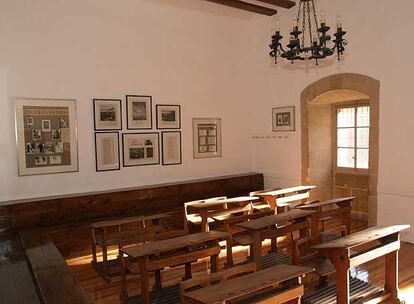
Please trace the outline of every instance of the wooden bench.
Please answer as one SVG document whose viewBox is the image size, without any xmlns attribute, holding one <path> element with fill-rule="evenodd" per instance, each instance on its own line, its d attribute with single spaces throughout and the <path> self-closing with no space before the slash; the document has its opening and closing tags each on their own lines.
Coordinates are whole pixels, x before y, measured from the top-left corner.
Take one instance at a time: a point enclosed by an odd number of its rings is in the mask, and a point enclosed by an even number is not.
<svg viewBox="0 0 414 304">
<path fill-rule="evenodd" d="M 260 194 L 273 191 L 279 190 L 282 188 L 273 188 L 271 189 L 267 189 L 254 191 L 249 193 L 250 196 L 256 196 L 260 197 L 260 200 L 256 201 L 253 205 L 255 211 L 266 211 L 271 210 L 271 206 L 270 205 L 264 198 L 259 195 Z"/>
<path fill-rule="evenodd" d="M 315 186 L 296 186 L 298 187 L 293 187 L 276 190 L 265 192 L 258 193 L 257 196 L 261 197 L 270 204 L 271 209 L 276 213 L 282 213 L 286 211 L 289 206 L 302 202 L 310 197 L 309 191 L 315 188 Z"/>
<path fill-rule="evenodd" d="M 93 303 L 87 294 L 81 286 L 62 256 L 45 232 L 41 231 L 34 231 L 32 232 L 23 232 L 21 235 L 23 244 L 25 248 L 27 259 L 30 264 L 33 275 L 37 284 L 42 304 L 91 304 Z"/>
<path fill-rule="evenodd" d="M 306 204 L 296 207 L 305 210 L 311 210 L 318 211 L 312 216 L 311 227 L 311 237 L 314 244 L 322 242 L 322 236 L 319 225 L 320 221 L 329 218 L 339 218 L 342 222 L 341 226 L 346 226 L 347 234 L 350 234 L 351 226 L 351 217 L 352 203 L 355 197 L 346 197 L 344 198 L 338 198 L 330 200 Z M 329 231 L 325 231 L 325 234 L 329 234 Z"/>
<path fill-rule="evenodd" d="M 253 261 L 257 264 L 257 267 L 260 271 L 261 267 L 262 245 L 262 240 L 275 238 L 289 234 L 295 231 L 299 231 L 302 236 L 306 236 L 310 226 L 310 222 L 309 218 L 315 211 L 292 210 L 281 214 L 267 216 L 237 224 L 240 228 L 241 227 L 247 231 L 247 235 L 243 236 L 249 238 L 249 240 L 252 244 L 252 248 L 251 253 Z"/>
<path fill-rule="evenodd" d="M 393 300 L 398 300 L 398 252 L 400 248 L 400 232 L 411 227 L 408 225 L 396 225 L 398 226 L 378 227 L 373 227 L 347 236 L 336 240 L 314 246 L 322 255 L 330 259 L 334 265 L 336 270 L 336 299 L 325 303 L 349 304 L 351 300 L 350 285 L 350 268 L 357 266 L 380 257 L 385 256 L 385 285 L 384 290 L 375 294 L 375 303 L 379 303 L 389 298 Z M 371 300 L 373 295 L 364 293 L 362 298 L 360 292 L 358 301 L 362 303 L 367 299 Z"/>
<path fill-rule="evenodd" d="M 102 277 L 106 282 L 110 282 L 112 277 L 120 274 L 119 261 L 118 259 L 108 260 L 108 246 L 116 246 L 121 249 L 125 245 L 142 243 L 159 238 L 161 234 L 166 232 L 160 221 L 169 217 L 169 214 L 156 214 L 149 216 L 137 216 L 129 217 L 113 220 L 96 222 L 91 224 L 92 240 L 92 261 L 91 263 L 94 268 Z M 102 261 L 98 263 L 97 254 L 97 247 L 100 247 L 102 251 Z M 180 234 L 184 234 L 183 230 Z"/>
<path fill-rule="evenodd" d="M 248 209 L 251 209 L 251 203 L 259 199 L 258 197 L 244 196 L 240 197 L 231 198 L 215 200 L 205 201 L 197 203 L 187 206 L 187 210 L 194 213 L 198 214 L 201 218 L 201 231 L 204 232 L 209 231 L 209 219 L 223 215 L 225 216 L 228 209 L 233 209 L 233 211 L 245 212 L 246 210 L 244 208 L 249 205 Z"/>
<path fill-rule="evenodd" d="M 215 283 L 221 282 L 235 277 L 254 272 L 256 271 L 256 265 L 253 263 L 249 263 L 229 268 L 223 271 L 207 274 L 200 274 L 193 278 L 189 280 L 185 280 L 179 283 L 180 293 L 180 300 L 182 304 L 187 303 L 191 303 L 186 300 L 186 292 L 189 290 L 195 290 L 196 287 L 200 288 L 201 287 L 209 286 Z"/>
<path fill-rule="evenodd" d="M 262 303 L 262 304 L 269 303 L 301 303 L 300 300 L 304 293 L 304 287 L 301 280 L 306 274 L 312 272 L 313 268 L 288 265 L 278 265 L 263 270 L 245 275 L 232 279 L 223 281 L 217 284 L 192 291 L 183 294 L 184 303 L 212 304 L 219 303 L 235 303 L 239 304 Z"/>
<path fill-rule="evenodd" d="M 184 230 L 190 233 L 192 226 L 196 227 L 200 227 L 199 229 L 201 232 L 201 226 L 202 220 L 201 216 L 197 213 L 193 211 L 191 211 L 191 207 L 189 208 L 187 207 L 199 204 L 205 202 L 215 201 L 218 200 L 227 199 L 227 197 L 225 196 L 219 196 L 221 197 L 216 197 L 205 199 L 198 200 L 187 202 L 184 203 Z M 225 206 L 223 206 L 224 210 Z"/>
<path fill-rule="evenodd" d="M 150 242 L 145 244 L 128 247 L 120 249 L 121 269 L 121 299 L 125 304 L 129 299 L 126 277 L 127 272 L 127 268 L 138 266 L 140 274 L 141 286 L 141 303 L 145 304 L 149 304 L 150 295 L 149 294 L 149 285 L 148 272 L 172 266 L 185 265 L 186 275 L 186 279 L 191 278 L 191 263 L 205 257 L 210 257 L 211 267 L 211 272 L 217 272 L 219 267 L 218 262 L 218 258 L 220 251 L 219 241 L 224 240 L 230 237 L 230 233 L 215 231 L 205 232 L 187 235 L 175 238 L 165 240 Z M 126 259 L 128 259 L 128 266 L 126 260 Z"/>
<path fill-rule="evenodd" d="M 24 250 L 19 237 L 16 236 L 5 238 L 0 240 L 0 303 L 11 304 L 42 304 L 38 296 L 29 266 L 26 261 Z"/>
</svg>

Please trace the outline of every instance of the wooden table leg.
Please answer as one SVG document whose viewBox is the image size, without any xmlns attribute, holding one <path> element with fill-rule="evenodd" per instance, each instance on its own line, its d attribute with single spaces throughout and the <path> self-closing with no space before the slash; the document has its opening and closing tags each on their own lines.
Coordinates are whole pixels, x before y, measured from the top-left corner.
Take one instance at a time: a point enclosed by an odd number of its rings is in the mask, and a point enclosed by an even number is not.
<svg viewBox="0 0 414 304">
<path fill-rule="evenodd" d="M 204 232 L 208 232 L 209 230 L 208 219 L 207 215 L 207 211 L 200 211 L 200 215 L 202 219 L 201 226 L 201 231 Z"/>
<path fill-rule="evenodd" d="M 341 252 L 334 252 L 332 256 L 332 261 L 335 266 L 336 272 L 336 286 L 337 300 L 337 304 L 350 304 L 349 295 L 350 295 L 349 270 L 349 260 L 347 255 L 345 251 Z"/>
<path fill-rule="evenodd" d="M 226 267 L 232 267 L 234 264 L 233 256 L 232 252 L 233 242 L 232 238 L 227 238 L 226 241 L 226 250 L 227 254 L 226 259 L 227 257 L 227 263 Z"/>
<path fill-rule="evenodd" d="M 215 254 L 210 257 L 211 269 L 211 273 L 215 273 L 219 271 L 219 254 Z"/>
<path fill-rule="evenodd" d="M 259 231 L 252 231 L 251 234 L 253 241 L 251 253 L 253 262 L 256 263 L 257 267 L 257 270 L 261 270 L 261 265 L 262 247 L 262 243 L 261 232 Z"/>
<path fill-rule="evenodd" d="M 156 289 L 160 289 L 162 288 L 162 284 L 161 269 L 157 269 L 156 271 L 155 269 L 155 287 Z"/>
<path fill-rule="evenodd" d="M 191 262 L 187 262 L 186 264 L 185 262 L 185 271 L 184 280 L 188 280 L 192 278 L 192 273 Z"/>
<path fill-rule="evenodd" d="M 141 304 L 149 304 L 149 281 L 147 267 L 146 258 L 140 258 L 138 261 L 140 270 L 141 284 Z"/>
<path fill-rule="evenodd" d="M 127 282 L 126 277 L 126 265 L 125 258 L 122 252 L 120 252 L 120 260 L 121 278 L 121 294 L 120 296 L 122 303 L 126 303 L 128 300 Z"/>
<path fill-rule="evenodd" d="M 315 214 L 311 215 L 311 236 L 312 244 L 319 244 L 321 241 L 321 237 L 319 227 L 319 218 L 318 214 Z"/>
<path fill-rule="evenodd" d="M 385 256 L 385 291 L 391 293 L 393 299 L 398 299 L 399 294 L 398 285 L 398 251 L 395 251 L 390 253 Z"/>
<path fill-rule="evenodd" d="M 344 225 L 346 225 L 347 229 L 347 235 L 351 234 L 351 213 L 352 207 L 351 202 L 348 202 L 344 208 L 344 212 L 345 211 L 342 215 L 342 220 Z"/>
</svg>

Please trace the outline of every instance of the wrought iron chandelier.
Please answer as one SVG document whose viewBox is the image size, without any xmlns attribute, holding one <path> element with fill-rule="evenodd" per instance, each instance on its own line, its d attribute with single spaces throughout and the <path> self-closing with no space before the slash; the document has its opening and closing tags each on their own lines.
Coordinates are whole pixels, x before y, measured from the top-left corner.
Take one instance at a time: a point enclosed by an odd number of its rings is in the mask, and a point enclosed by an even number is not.
<svg viewBox="0 0 414 304">
<path fill-rule="evenodd" d="M 271 50 L 269 55 L 275 58 L 275 63 L 277 63 L 277 58 L 281 57 L 293 62 L 299 60 L 315 60 L 317 66 L 318 61 L 327 57 L 332 56 L 336 51 L 339 61 L 343 53 L 348 42 L 343 38 L 346 33 L 342 28 L 341 16 L 337 15 L 337 32 L 334 34 L 333 47 L 329 47 L 328 44 L 332 37 L 327 34 L 330 29 L 326 22 L 324 10 L 320 14 L 320 26 L 318 20 L 314 0 L 299 0 L 299 5 L 297 13 L 294 18 L 293 29 L 290 33 L 290 41 L 287 45 L 287 50 L 284 49 L 281 43 L 283 37 L 280 33 L 280 21 L 276 20 L 276 26 L 271 38 L 272 42 L 269 46 Z M 299 23 L 303 24 L 300 31 L 299 28 Z"/>
</svg>

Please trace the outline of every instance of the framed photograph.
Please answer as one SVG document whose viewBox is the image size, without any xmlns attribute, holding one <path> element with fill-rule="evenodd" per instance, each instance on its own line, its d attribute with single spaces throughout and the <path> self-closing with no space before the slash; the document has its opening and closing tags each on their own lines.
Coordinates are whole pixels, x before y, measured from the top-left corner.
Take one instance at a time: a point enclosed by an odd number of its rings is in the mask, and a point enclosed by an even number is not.
<svg viewBox="0 0 414 304">
<path fill-rule="evenodd" d="M 67 99 L 43 99 L 15 98 L 15 116 L 18 162 L 18 172 L 19 176 L 70 172 L 74 172 L 78 171 L 77 124 L 76 117 L 76 101 Z"/>
<path fill-rule="evenodd" d="M 122 101 L 119 99 L 93 99 L 94 111 L 94 129 L 98 131 L 101 130 L 122 130 L 122 105 L 121 107 Z M 62 119 L 58 122 L 64 126 L 66 120 Z"/>
<path fill-rule="evenodd" d="M 291 131 L 295 131 L 295 107 L 293 106 L 288 106 L 290 107 L 285 107 L 273 108 L 272 111 L 272 131 L 274 132 Z"/>
<path fill-rule="evenodd" d="M 181 114 L 180 105 L 156 105 L 156 119 L 157 129 L 180 129 L 181 127 Z"/>
<path fill-rule="evenodd" d="M 182 164 L 182 160 L 181 137 L 181 131 L 161 131 L 162 153 L 162 165 L 173 165 Z"/>
<path fill-rule="evenodd" d="M 152 96 L 128 95 L 126 96 L 127 114 L 127 129 L 152 129 Z"/>
<path fill-rule="evenodd" d="M 119 137 L 119 132 L 100 132 L 95 134 L 95 143 L 96 165 L 96 171 L 109 171 L 120 170 L 120 160 Z"/>
<path fill-rule="evenodd" d="M 123 144 L 123 163 L 124 167 L 132 166 L 155 165 L 160 164 L 159 133 L 124 133 L 122 138 Z"/>
<path fill-rule="evenodd" d="M 222 155 L 221 123 L 221 118 L 206 118 L 204 119 L 193 119 L 193 154 L 194 158 L 202 158 L 221 157 Z"/>
</svg>

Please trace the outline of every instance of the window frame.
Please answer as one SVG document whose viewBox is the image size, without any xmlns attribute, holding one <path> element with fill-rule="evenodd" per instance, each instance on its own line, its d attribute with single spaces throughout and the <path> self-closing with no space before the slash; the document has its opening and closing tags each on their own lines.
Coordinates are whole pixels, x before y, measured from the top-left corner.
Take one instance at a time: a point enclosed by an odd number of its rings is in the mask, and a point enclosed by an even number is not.
<svg viewBox="0 0 414 304">
<path fill-rule="evenodd" d="M 352 101 L 354 102 L 341 103 L 335 104 L 333 108 L 333 132 L 334 138 L 333 142 L 334 168 L 334 173 L 344 174 L 361 175 L 368 175 L 369 173 L 371 154 L 371 145 L 370 147 L 371 139 L 371 107 L 368 101 Z M 354 168 L 338 167 L 337 163 L 338 151 L 338 143 L 338 136 L 337 114 L 338 110 L 343 108 L 355 108 L 355 121 L 353 127 L 348 127 L 354 129 L 354 147 L 351 149 L 354 149 Z M 369 141 L 368 148 L 360 148 L 363 149 L 367 149 L 369 154 L 368 165 L 368 169 L 357 168 L 357 132 L 358 128 L 367 128 L 365 127 L 357 127 L 357 107 L 363 107 L 367 105 L 370 109 L 370 120 L 368 128 L 369 128 Z"/>
</svg>

